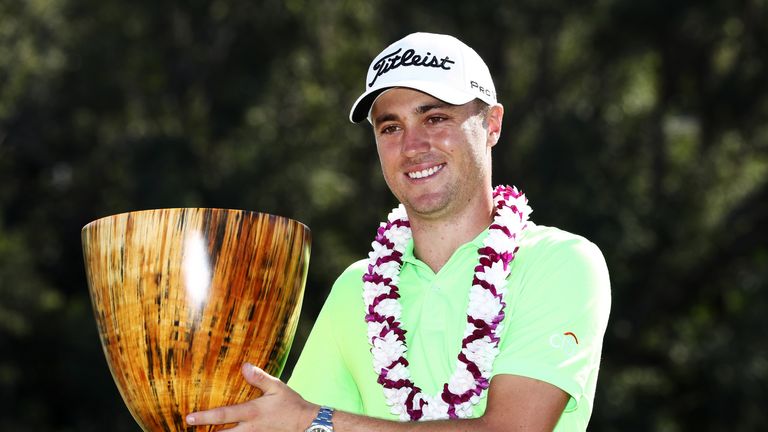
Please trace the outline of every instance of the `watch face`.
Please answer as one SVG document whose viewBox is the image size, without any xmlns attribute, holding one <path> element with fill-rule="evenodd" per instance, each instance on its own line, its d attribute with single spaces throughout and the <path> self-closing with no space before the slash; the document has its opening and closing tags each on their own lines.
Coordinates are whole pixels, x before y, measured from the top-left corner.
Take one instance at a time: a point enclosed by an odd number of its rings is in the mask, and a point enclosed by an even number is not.
<svg viewBox="0 0 768 432">
<path fill-rule="evenodd" d="M 307 432 L 333 432 L 333 429 L 330 427 L 322 425 L 314 425 L 304 431 Z"/>
</svg>

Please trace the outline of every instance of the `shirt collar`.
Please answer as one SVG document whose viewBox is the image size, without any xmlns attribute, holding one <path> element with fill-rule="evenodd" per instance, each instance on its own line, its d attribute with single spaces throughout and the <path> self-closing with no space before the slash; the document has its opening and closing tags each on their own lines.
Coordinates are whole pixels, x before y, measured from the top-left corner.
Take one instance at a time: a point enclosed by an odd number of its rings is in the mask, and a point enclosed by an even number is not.
<svg viewBox="0 0 768 432">
<path fill-rule="evenodd" d="M 483 247 L 483 242 L 488 234 L 490 228 L 486 228 L 472 240 L 460 246 L 454 251 L 453 255 L 455 255 L 466 248 L 471 248 L 476 251 Z M 417 265 L 427 265 L 415 257 L 413 252 L 414 246 L 413 238 L 406 244 L 402 259 L 403 263 L 407 263 Z"/>
</svg>

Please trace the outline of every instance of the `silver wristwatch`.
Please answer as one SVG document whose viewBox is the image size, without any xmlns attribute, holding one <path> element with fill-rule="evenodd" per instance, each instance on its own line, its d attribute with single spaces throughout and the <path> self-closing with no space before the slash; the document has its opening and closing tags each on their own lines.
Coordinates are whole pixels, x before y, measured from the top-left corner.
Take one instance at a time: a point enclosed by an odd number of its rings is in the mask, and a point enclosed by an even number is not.
<svg viewBox="0 0 768 432">
<path fill-rule="evenodd" d="M 333 412 L 333 408 L 322 406 L 319 410 L 317 415 L 309 427 L 304 432 L 333 432 L 333 425 L 332 420 Z"/>
</svg>

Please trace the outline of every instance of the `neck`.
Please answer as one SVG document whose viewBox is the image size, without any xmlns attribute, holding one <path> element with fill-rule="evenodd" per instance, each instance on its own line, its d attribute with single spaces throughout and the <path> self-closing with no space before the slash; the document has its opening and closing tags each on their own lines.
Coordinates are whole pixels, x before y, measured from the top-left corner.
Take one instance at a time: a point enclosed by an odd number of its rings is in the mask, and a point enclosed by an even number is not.
<svg viewBox="0 0 768 432">
<path fill-rule="evenodd" d="M 490 189 L 486 194 L 482 194 L 477 204 L 466 206 L 464 211 L 448 217 L 438 218 L 423 218 L 416 215 L 409 215 L 414 244 L 414 255 L 437 273 L 460 246 L 472 240 L 492 223 L 494 211 L 492 194 Z"/>
</svg>

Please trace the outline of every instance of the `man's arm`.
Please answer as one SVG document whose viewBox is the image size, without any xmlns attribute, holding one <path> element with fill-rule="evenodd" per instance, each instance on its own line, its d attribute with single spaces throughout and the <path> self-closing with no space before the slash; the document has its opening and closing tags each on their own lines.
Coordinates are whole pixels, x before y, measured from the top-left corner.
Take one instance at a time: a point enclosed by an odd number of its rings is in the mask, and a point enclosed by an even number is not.
<svg viewBox="0 0 768 432">
<path fill-rule="evenodd" d="M 335 432 L 356 432 L 360 431 L 399 432 L 411 431 L 418 432 L 439 431 L 443 432 L 466 431 L 490 432 L 515 430 L 538 431 L 551 431 L 555 426 L 568 401 L 569 396 L 559 388 L 539 380 L 515 375 L 497 375 L 492 379 L 489 389 L 487 407 L 484 416 L 474 419 L 415 422 L 396 422 L 342 412 L 335 412 L 333 419 Z M 230 430 L 234 432 L 280 431 L 291 432 L 302 432 L 309 426 L 320 407 L 307 401 L 279 380 L 250 365 L 244 365 L 243 374 L 246 380 L 263 391 L 263 396 L 245 403 L 191 414 L 187 417 L 187 422 L 192 425 L 221 424 L 237 423 L 238 425 Z"/>
</svg>

